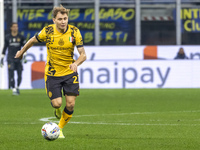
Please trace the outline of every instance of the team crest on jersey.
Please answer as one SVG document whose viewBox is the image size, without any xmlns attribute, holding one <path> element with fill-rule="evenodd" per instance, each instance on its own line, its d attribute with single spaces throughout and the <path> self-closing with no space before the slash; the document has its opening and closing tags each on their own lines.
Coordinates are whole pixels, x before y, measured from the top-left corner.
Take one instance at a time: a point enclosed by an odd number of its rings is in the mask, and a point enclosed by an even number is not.
<svg viewBox="0 0 200 150">
<path fill-rule="evenodd" d="M 62 46 L 64 45 L 64 41 L 61 37 L 58 43 L 61 47 Z"/>
</svg>

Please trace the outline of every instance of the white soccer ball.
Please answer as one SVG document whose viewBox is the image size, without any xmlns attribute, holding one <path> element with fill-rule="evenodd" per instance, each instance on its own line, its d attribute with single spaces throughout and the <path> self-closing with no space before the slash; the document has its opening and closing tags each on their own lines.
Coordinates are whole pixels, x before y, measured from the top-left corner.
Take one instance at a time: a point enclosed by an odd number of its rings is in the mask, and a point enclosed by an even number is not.
<svg viewBox="0 0 200 150">
<path fill-rule="evenodd" d="M 41 131 L 42 135 L 46 140 L 50 140 L 50 141 L 54 140 L 58 138 L 60 133 L 60 130 L 57 124 L 52 122 L 47 122 L 49 123 L 45 123 L 42 128 Z"/>
</svg>

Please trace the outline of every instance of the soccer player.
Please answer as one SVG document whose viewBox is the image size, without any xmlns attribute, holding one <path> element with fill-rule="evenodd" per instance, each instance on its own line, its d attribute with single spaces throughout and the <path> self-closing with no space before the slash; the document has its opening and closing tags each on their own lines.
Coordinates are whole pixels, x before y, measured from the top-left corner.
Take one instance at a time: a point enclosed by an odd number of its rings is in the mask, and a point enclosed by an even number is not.
<svg viewBox="0 0 200 150">
<path fill-rule="evenodd" d="M 18 58 L 14 58 L 17 52 L 26 42 L 25 37 L 18 33 L 18 24 L 16 23 L 12 23 L 11 28 L 10 26 L 11 32 L 11 33 L 6 35 L 5 38 L 4 48 L 3 48 L 1 60 L 1 67 L 3 67 L 4 63 L 4 57 L 6 53 L 7 47 L 8 49 L 7 60 L 8 66 L 9 88 L 12 88 L 13 92 L 13 95 L 18 95 L 20 94 L 19 89 L 20 83 L 21 85 L 22 77 L 22 72 L 23 68 L 21 60 Z M 18 77 L 17 80 L 17 86 L 15 89 L 15 83 L 14 72 L 16 69 Z M 25 62 L 26 62 L 25 58 L 24 61 Z"/>
<path fill-rule="evenodd" d="M 36 43 L 41 42 L 45 42 L 47 49 L 47 60 L 45 70 L 45 83 L 47 94 L 51 101 L 51 105 L 55 108 L 55 114 L 57 118 L 61 118 L 58 125 L 61 130 L 59 138 L 65 138 L 62 131 L 63 127 L 68 123 L 72 116 L 74 110 L 75 102 L 76 97 L 79 95 L 79 83 L 77 70 L 77 66 L 83 63 L 86 59 L 86 54 L 83 46 L 83 42 L 82 37 L 78 28 L 74 26 L 68 24 L 68 15 L 70 10 L 65 8 L 61 5 L 58 7 L 54 7 L 53 12 L 52 10 L 53 16 L 53 20 L 54 24 L 49 25 L 45 27 L 35 36 L 30 39 L 21 50 L 16 53 L 16 58 L 22 58 L 23 54 L 32 46 Z M 66 100 L 66 105 L 61 115 L 60 108 L 62 104 L 62 89 Z M 76 60 L 73 59 L 74 53 L 74 47 L 76 46 L 80 55 L 78 59 Z"/>
</svg>

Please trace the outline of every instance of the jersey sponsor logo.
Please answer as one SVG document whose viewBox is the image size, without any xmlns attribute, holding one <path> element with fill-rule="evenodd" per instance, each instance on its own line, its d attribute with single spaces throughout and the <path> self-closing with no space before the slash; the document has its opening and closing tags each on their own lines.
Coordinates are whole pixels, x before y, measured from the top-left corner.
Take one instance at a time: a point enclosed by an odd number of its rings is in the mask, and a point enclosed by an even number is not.
<svg viewBox="0 0 200 150">
<path fill-rule="evenodd" d="M 47 48 L 50 48 L 52 50 L 69 50 L 69 48 L 67 47 L 54 47 L 50 46 Z"/>
<path fill-rule="evenodd" d="M 10 46 L 16 46 L 16 47 L 20 46 L 20 43 L 10 43 Z"/>
</svg>

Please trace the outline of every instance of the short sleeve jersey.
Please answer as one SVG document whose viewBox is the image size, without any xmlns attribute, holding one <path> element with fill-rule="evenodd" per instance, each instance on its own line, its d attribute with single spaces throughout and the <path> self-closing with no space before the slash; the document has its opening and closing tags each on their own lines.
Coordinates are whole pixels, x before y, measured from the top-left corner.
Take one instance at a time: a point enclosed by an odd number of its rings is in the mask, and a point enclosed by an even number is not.
<svg viewBox="0 0 200 150">
<path fill-rule="evenodd" d="M 69 65 L 73 63 L 75 60 L 73 59 L 74 53 L 74 46 L 78 47 L 76 48 L 83 47 L 83 42 L 81 34 L 78 28 L 72 25 L 68 25 L 67 28 L 66 32 L 62 33 L 58 32 L 55 24 L 54 24 L 44 27 L 36 36 L 37 40 L 40 42 L 44 42 L 46 43 L 47 51 L 47 60 L 45 68 L 45 75 L 52 76 L 64 76 L 70 74 L 74 73 L 73 72 L 69 67 Z"/>
</svg>

